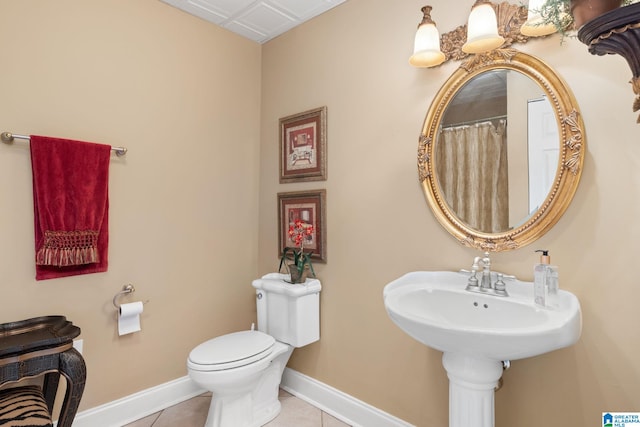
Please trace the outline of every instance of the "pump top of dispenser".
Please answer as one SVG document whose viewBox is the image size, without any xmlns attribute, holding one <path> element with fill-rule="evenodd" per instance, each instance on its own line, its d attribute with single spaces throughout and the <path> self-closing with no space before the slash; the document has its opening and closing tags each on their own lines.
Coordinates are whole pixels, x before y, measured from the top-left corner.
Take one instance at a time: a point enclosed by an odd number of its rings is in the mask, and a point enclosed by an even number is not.
<svg viewBox="0 0 640 427">
<path fill-rule="evenodd" d="M 550 264 L 550 260 L 549 251 L 547 250 L 537 250 L 534 252 L 541 252 L 542 254 L 540 257 L 540 264 Z"/>
</svg>

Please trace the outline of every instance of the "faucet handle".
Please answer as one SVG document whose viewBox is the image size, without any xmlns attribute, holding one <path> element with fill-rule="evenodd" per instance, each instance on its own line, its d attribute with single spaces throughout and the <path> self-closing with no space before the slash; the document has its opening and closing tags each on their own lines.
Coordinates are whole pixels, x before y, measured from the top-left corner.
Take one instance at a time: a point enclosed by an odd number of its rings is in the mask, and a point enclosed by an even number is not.
<svg viewBox="0 0 640 427">
<path fill-rule="evenodd" d="M 495 294 L 503 296 L 508 296 L 508 294 L 506 290 L 506 285 L 503 280 L 503 274 L 499 273 L 497 275 L 497 279 L 494 285 Z"/>
<path fill-rule="evenodd" d="M 476 276 L 477 269 L 473 269 L 470 273 L 466 290 L 474 290 L 478 289 L 479 285 L 479 281 Z"/>
</svg>

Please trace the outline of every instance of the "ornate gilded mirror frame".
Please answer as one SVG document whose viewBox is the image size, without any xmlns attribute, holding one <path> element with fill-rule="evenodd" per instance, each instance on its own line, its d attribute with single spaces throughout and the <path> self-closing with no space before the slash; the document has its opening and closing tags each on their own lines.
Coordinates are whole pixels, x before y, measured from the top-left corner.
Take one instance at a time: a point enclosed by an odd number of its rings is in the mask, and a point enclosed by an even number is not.
<svg viewBox="0 0 640 427">
<path fill-rule="evenodd" d="M 575 99 L 569 88 L 558 74 L 541 60 L 513 49 L 498 49 L 487 53 L 477 55 L 464 62 L 445 83 L 435 97 L 428 111 L 419 141 L 417 161 L 420 182 L 428 202 L 437 220 L 461 243 L 469 247 L 485 251 L 502 251 L 516 249 L 532 242 L 540 237 L 556 223 L 568 207 L 576 191 L 582 171 L 585 153 L 584 125 Z M 536 211 L 521 225 L 501 233 L 487 233 L 476 230 L 463 223 L 448 206 L 445 201 L 435 173 L 435 148 L 444 113 L 456 93 L 471 79 L 481 73 L 499 69 L 514 70 L 523 74 L 537 83 L 544 92 L 555 112 L 560 142 L 560 150 L 557 171 L 552 186 L 540 208 Z"/>
</svg>

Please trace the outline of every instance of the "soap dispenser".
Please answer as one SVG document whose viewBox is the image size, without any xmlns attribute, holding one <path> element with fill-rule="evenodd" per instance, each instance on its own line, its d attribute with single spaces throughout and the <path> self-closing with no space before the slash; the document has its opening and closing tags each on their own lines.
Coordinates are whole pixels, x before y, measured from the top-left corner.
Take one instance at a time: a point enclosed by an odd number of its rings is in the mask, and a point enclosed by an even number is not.
<svg viewBox="0 0 640 427">
<path fill-rule="evenodd" d="M 550 261 L 549 250 L 537 250 L 534 252 L 541 252 L 540 262 L 534 265 L 534 303 L 539 306 L 543 307 L 547 307 L 547 296 L 548 292 L 547 283 L 548 268 Z"/>
<path fill-rule="evenodd" d="M 546 303 L 548 307 L 555 308 L 559 308 L 559 277 L 558 266 L 554 265 L 547 265 L 546 284 L 546 289 L 547 293 L 546 298 Z"/>
</svg>

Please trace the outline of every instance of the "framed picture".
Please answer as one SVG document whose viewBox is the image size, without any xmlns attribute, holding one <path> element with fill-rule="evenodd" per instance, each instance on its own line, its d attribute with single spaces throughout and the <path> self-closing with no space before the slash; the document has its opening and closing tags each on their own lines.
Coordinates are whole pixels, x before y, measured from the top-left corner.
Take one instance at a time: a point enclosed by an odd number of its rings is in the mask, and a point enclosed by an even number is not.
<svg viewBox="0 0 640 427">
<path fill-rule="evenodd" d="M 318 108 L 279 119 L 280 127 L 280 183 L 327 180 L 326 122 L 327 118 L 327 106 Z"/>
<path fill-rule="evenodd" d="M 278 215 L 278 253 L 281 255 L 285 247 L 296 247 L 295 242 L 290 239 L 288 232 L 290 227 L 298 220 L 313 227 L 312 233 L 306 237 L 303 246 L 304 252 L 313 252 L 310 259 L 320 262 L 326 262 L 327 251 L 326 244 L 326 189 L 307 191 L 278 193 L 278 204 L 279 208 Z"/>
</svg>

